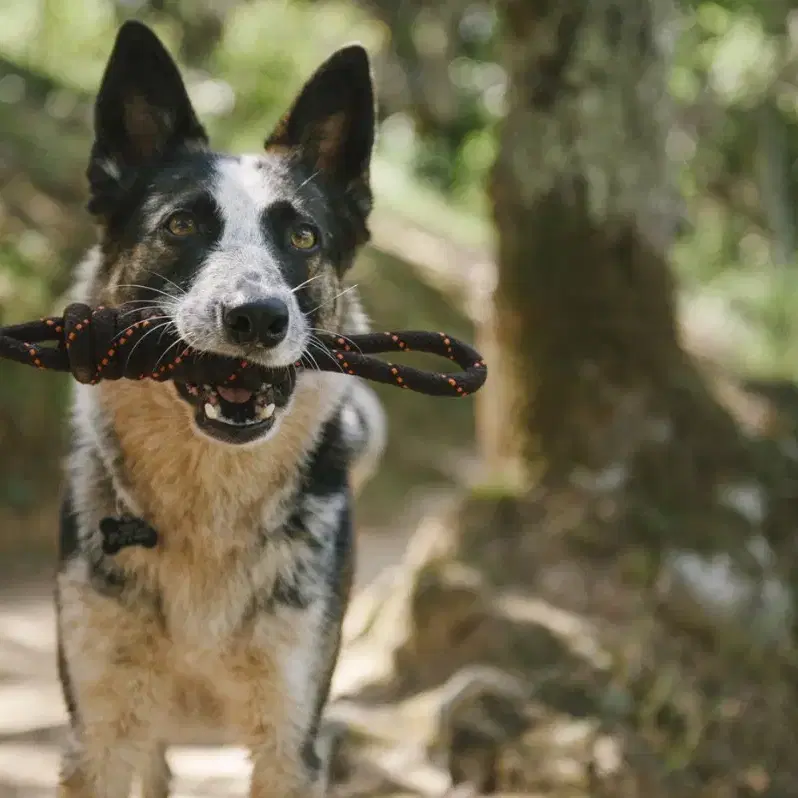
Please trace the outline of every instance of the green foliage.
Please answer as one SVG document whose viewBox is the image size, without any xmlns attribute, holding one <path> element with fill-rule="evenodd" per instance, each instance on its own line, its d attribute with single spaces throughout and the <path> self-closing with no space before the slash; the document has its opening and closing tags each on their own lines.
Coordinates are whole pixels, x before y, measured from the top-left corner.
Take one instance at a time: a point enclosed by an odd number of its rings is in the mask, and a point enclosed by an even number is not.
<svg viewBox="0 0 798 798">
<path fill-rule="evenodd" d="M 498 60 L 499 29 L 496 11 L 490 3 L 455 3 L 445 19 L 430 10 L 420 14 L 399 15 L 398 24 L 402 29 L 394 32 L 393 45 L 403 44 L 406 79 L 421 84 L 430 83 L 433 76 L 446 85 L 441 101 L 449 110 L 444 113 L 435 105 L 436 93 L 410 92 L 418 107 L 391 112 L 382 130 L 383 152 L 390 161 L 403 167 L 420 182 L 429 184 L 463 210 L 478 215 L 484 215 L 484 185 L 495 156 L 495 127 L 503 111 L 506 75 Z M 441 68 L 440 57 L 447 54 L 452 58 Z M 442 68 L 447 71 L 443 77 L 430 74 Z"/>
<path fill-rule="evenodd" d="M 685 228 L 672 256 L 687 304 L 701 308 L 713 302 L 719 321 L 715 335 L 719 341 L 731 331 L 736 345 L 724 354 L 726 365 L 744 371 L 798 378 L 798 277 L 796 200 L 798 193 L 795 164 L 798 153 L 798 93 L 794 78 L 798 64 L 789 21 L 792 8 L 788 2 L 758 3 L 728 1 L 686 4 L 669 88 L 677 104 L 677 125 L 670 142 L 671 154 L 680 172 L 680 185 L 685 202 Z"/>
<path fill-rule="evenodd" d="M 672 256 L 688 318 L 702 320 L 700 335 L 726 366 L 739 371 L 798 379 L 798 214 L 798 36 L 795 29 L 798 5 L 787 0 L 768 3 L 727 1 L 682 3 L 674 27 L 677 34 L 669 86 L 675 109 L 674 127 L 667 144 L 683 200 L 683 216 Z M 484 199 L 484 185 L 495 154 L 495 125 L 502 112 L 505 76 L 497 62 L 499 32 L 489 4 L 455 3 L 451 18 L 426 14 L 413 19 L 397 18 L 409 29 L 395 31 L 394 40 L 413 53 L 412 67 L 423 77 L 427 53 L 434 44 L 455 53 L 448 72 L 457 118 L 439 118 L 431 126 L 429 109 L 402 110 L 387 116 L 382 131 L 382 152 L 389 163 L 446 197 L 450 207 L 485 220 L 489 215 Z M 712 306 L 712 330 L 703 311 Z"/>
</svg>

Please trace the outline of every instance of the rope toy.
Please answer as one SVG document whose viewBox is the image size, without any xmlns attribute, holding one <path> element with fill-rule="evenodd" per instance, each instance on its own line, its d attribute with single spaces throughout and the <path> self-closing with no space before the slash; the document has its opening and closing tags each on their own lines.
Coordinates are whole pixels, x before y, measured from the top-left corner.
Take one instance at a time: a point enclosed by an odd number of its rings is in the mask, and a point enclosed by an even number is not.
<svg viewBox="0 0 798 798">
<path fill-rule="evenodd" d="M 214 355 L 193 349 L 175 334 L 173 324 L 163 327 L 152 318 L 158 311 L 123 305 L 117 308 L 97 307 L 77 303 L 67 306 L 62 317 L 48 317 L 36 321 L 0 328 L 0 357 L 39 368 L 71 373 L 80 383 L 95 384 L 103 380 L 134 379 L 172 380 L 225 386 L 231 383 L 254 390 L 271 375 L 285 370 L 269 369 L 244 360 Z M 320 333 L 294 368 L 344 373 L 433 396 L 465 397 L 481 388 L 487 377 L 487 368 L 480 354 L 467 344 L 443 333 L 423 331 L 405 331 L 358 334 L 346 337 Z M 423 352 L 448 358 L 464 371 L 451 373 L 433 372 L 387 362 L 372 356 L 378 352 Z M 57 344 L 52 347 L 40 346 L 49 340 Z"/>
<path fill-rule="evenodd" d="M 70 373 L 82 384 L 96 384 L 102 380 L 135 379 L 172 380 L 215 385 L 235 385 L 255 390 L 277 372 L 284 376 L 286 370 L 268 369 L 244 360 L 219 356 L 196 350 L 177 337 L 171 324 L 163 327 L 152 318 L 158 311 L 124 305 L 117 308 L 96 307 L 77 303 L 67 306 L 62 317 L 48 317 L 36 321 L 0 328 L 0 357 L 38 368 Z M 487 377 L 487 368 L 480 354 L 470 346 L 444 333 L 407 331 L 360 334 L 347 337 L 320 333 L 294 368 L 339 372 L 433 396 L 467 396 L 481 388 Z M 99 521 L 103 554 L 113 556 L 126 547 L 154 548 L 158 541 L 158 532 L 143 520 L 124 513 L 120 518 L 108 517 Z M 372 356 L 377 353 L 412 351 L 444 356 L 464 370 L 454 373 L 431 372 L 387 362 Z M 41 346 L 45 342 L 56 342 L 54 347 Z"/>
</svg>

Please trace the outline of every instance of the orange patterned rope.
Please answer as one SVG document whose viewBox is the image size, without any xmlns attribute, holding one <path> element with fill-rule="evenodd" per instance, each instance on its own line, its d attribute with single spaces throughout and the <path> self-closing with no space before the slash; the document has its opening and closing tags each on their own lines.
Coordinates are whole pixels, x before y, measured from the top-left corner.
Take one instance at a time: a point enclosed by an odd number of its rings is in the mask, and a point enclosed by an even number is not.
<svg viewBox="0 0 798 798">
<path fill-rule="evenodd" d="M 161 331 L 151 319 L 156 310 L 142 311 L 129 306 L 92 308 L 83 304 L 70 304 L 62 316 L 0 328 L 0 357 L 39 368 L 71 373 L 81 383 L 96 384 L 102 380 L 135 379 L 173 380 L 200 384 L 227 385 L 234 382 L 241 387 L 255 389 L 277 371 L 243 360 L 220 356 L 193 349 L 167 328 Z M 434 396 L 468 396 L 481 388 L 487 377 L 487 368 L 480 354 L 466 343 L 446 334 L 424 331 L 406 331 L 359 334 L 349 336 L 321 334 L 294 367 L 344 373 Z M 385 361 L 373 356 L 378 353 L 412 351 L 442 356 L 455 364 L 462 370 L 450 373 L 428 371 Z M 46 342 L 53 342 L 55 346 L 42 346 Z"/>
</svg>

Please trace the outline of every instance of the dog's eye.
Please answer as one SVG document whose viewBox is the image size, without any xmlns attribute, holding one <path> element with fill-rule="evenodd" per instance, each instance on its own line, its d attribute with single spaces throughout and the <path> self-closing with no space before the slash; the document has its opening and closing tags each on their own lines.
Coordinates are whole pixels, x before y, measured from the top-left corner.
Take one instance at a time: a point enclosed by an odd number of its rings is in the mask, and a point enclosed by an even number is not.
<svg viewBox="0 0 798 798">
<path fill-rule="evenodd" d="M 293 228 L 290 234 L 290 243 L 295 249 L 307 252 L 315 248 L 318 243 L 318 235 L 315 229 L 311 225 L 305 224 L 300 224 Z"/>
<path fill-rule="evenodd" d="M 193 217 L 188 212 L 176 212 L 169 217 L 166 223 L 166 228 L 173 237 L 184 238 L 192 235 L 197 232 L 197 226 Z"/>
</svg>

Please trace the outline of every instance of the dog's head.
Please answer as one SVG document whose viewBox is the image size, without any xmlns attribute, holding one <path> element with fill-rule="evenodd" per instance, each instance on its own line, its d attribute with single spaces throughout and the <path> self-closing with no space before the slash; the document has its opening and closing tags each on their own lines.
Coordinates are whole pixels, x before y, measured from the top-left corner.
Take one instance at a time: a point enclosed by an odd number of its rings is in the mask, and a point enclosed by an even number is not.
<svg viewBox="0 0 798 798">
<path fill-rule="evenodd" d="M 120 29 L 98 94 L 95 112 L 95 139 L 89 164 L 90 210 L 100 224 L 102 262 L 95 279 L 94 297 L 108 304 L 131 302 L 156 309 L 160 317 L 152 332 L 170 325 L 195 349 L 252 360 L 266 366 L 288 367 L 301 357 L 316 330 L 335 330 L 339 320 L 343 277 L 359 247 L 369 238 L 366 223 L 371 206 L 369 167 L 375 128 L 374 96 L 368 58 L 364 49 L 356 44 L 337 51 L 311 77 L 258 154 L 239 157 L 214 152 L 193 109 L 175 63 L 155 35 L 141 23 L 129 22 Z M 228 443 L 247 443 L 266 436 L 289 404 L 295 381 L 287 377 L 256 392 L 200 385 L 174 385 L 175 400 L 191 404 L 198 431 Z"/>
</svg>

